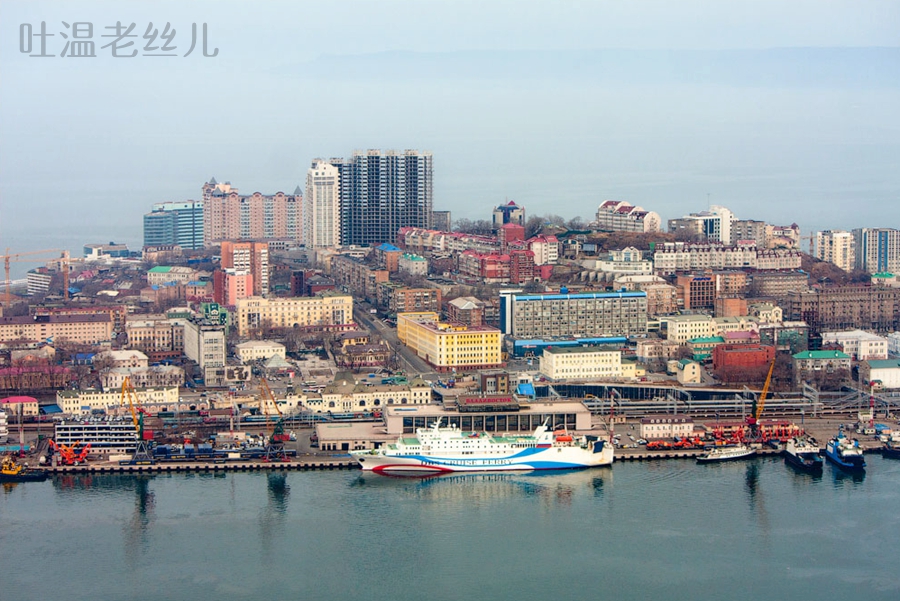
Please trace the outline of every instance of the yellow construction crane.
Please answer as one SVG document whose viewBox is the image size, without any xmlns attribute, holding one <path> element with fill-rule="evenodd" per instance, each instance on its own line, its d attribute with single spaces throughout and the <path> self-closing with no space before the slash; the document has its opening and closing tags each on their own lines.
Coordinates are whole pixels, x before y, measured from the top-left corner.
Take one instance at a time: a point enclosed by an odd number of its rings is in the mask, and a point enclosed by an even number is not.
<svg viewBox="0 0 900 601">
<path fill-rule="evenodd" d="M 274 395 L 265 378 L 261 376 L 259 389 L 260 389 L 259 399 L 260 411 L 265 417 L 266 428 L 268 433 L 268 439 L 264 461 L 269 461 L 276 459 L 285 462 L 289 461 L 288 457 L 284 449 L 284 442 L 289 440 L 289 436 L 284 432 L 284 417 L 277 403 Z M 273 427 L 270 425 L 268 405 L 273 405 L 278 416 L 277 420 Z"/>
<path fill-rule="evenodd" d="M 125 377 L 121 388 L 120 407 L 127 407 L 131 415 L 135 429 L 137 439 L 135 452 L 131 459 L 121 463 L 132 465 L 151 465 L 154 463 L 150 447 L 150 442 L 146 440 L 144 426 L 144 420 L 145 410 L 140 407 L 140 403 L 135 390 L 132 385 L 129 377 Z"/>
<path fill-rule="evenodd" d="M 12 262 L 39 262 L 43 260 L 38 258 L 25 258 L 34 255 L 53 253 L 60 253 L 61 265 L 63 276 L 63 292 L 65 300 L 69 300 L 69 251 L 57 249 L 49 249 L 16 253 L 10 254 L 8 247 L 6 253 L 0 257 L 3 259 L 5 272 L 5 305 L 9 306 L 11 302 L 11 280 L 10 275 Z"/>
<path fill-rule="evenodd" d="M 752 415 L 748 416 L 746 420 L 750 430 L 752 439 L 758 437 L 759 431 L 759 421 L 763 411 L 768 390 L 770 386 L 776 360 L 777 356 L 777 351 L 771 362 L 763 388 L 758 398 L 754 401 L 753 406 Z"/>
</svg>

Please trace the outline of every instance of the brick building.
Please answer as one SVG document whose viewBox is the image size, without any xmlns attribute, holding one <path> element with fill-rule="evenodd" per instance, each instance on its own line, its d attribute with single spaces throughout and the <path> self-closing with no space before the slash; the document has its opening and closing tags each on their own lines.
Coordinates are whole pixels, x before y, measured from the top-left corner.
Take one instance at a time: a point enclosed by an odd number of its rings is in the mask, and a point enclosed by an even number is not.
<svg viewBox="0 0 900 601">
<path fill-rule="evenodd" d="M 449 322 L 460 323 L 469 326 L 480 326 L 485 324 L 484 315 L 485 303 L 474 297 L 460 297 L 449 301 L 447 308 L 447 317 Z"/>
<path fill-rule="evenodd" d="M 718 373 L 726 374 L 730 372 L 757 372 L 761 369 L 766 370 L 775 356 L 775 347 L 770 345 L 764 345 L 756 343 L 746 344 L 726 344 L 717 345 L 712 351 L 713 369 Z"/>
<path fill-rule="evenodd" d="M 841 286 L 839 287 L 818 288 L 800 292 L 789 292 L 786 299 L 781 306 L 784 310 L 785 319 L 806 322 L 813 333 L 859 329 L 877 332 L 892 332 L 900 329 L 900 289 L 895 288 L 864 286 Z"/>
<path fill-rule="evenodd" d="M 803 272 L 789 271 L 787 272 L 757 272 L 749 275 L 749 295 L 756 297 L 769 297 L 777 299 L 786 298 L 790 292 L 805 291 L 809 284 L 809 275 Z"/>
<path fill-rule="evenodd" d="M 395 282 L 383 282 L 378 285 L 377 292 L 377 306 L 392 313 L 429 311 L 440 312 L 441 308 L 441 289 L 429 288 L 411 288 Z"/>
<path fill-rule="evenodd" d="M 335 256 L 331 262 L 331 274 L 336 284 L 345 289 L 353 296 L 366 299 L 371 302 L 377 302 L 377 288 L 379 284 L 389 281 L 389 270 L 373 268 L 359 259 L 347 256 Z"/>
</svg>

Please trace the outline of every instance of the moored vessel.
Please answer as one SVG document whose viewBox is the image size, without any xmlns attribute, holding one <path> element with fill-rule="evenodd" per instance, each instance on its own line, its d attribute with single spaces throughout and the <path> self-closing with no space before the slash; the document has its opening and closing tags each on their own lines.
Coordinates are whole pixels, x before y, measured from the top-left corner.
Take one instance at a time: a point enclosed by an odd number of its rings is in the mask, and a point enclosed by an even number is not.
<svg viewBox="0 0 900 601">
<path fill-rule="evenodd" d="M 702 463 L 725 462 L 753 457 L 756 453 L 755 449 L 743 444 L 731 446 L 714 447 L 697 457 L 697 462 Z"/>
<path fill-rule="evenodd" d="M 530 435 L 503 434 L 499 435 L 483 432 L 465 432 L 454 426 L 441 428 L 439 419 L 431 428 L 417 428 L 415 437 L 400 437 L 397 442 L 375 450 L 350 452 L 364 470 L 380 473 L 394 472 L 441 473 L 445 472 L 573 469 L 610 465 L 613 461 L 613 446 L 597 436 L 573 436 L 568 433 L 550 431 L 545 424 L 540 426 Z"/>
<path fill-rule="evenodd" d="M 900 459 L 900 431 L 892 432 L 888 439 L 885 442 L 881 449 L 882 457 L 894 459 Z"/>
<path fill-rule="evenodd" d="M 810 473 L 821 473 L 823 470 L 823 461 L 820 455 L 820 450 L 818 444 L 808 437 L 793 437 L 787 443 L 784 452 L 784 457 L 785 463 L 799 470 Z"/>
<path fill-rule="evenodd" d="M 18 482 L 41 481 L 46 480 L 48 476 L 46 470 L 35 469 L 31 469 L 16 462 L 12 456 L 5 456 L 0 465 L 0 482 Z"/>
<path fill-rule="evenodd" d="M 838 435 L 830 440 L 827 444 L 825 450 L 825 456 L 832 464 L 842 469 L 849 471 L 861 471 L 865 469 L 866 465 L 862 451 L 856 439 L 851 440 L 847 438 L 841 429 Z"/>
</svg>

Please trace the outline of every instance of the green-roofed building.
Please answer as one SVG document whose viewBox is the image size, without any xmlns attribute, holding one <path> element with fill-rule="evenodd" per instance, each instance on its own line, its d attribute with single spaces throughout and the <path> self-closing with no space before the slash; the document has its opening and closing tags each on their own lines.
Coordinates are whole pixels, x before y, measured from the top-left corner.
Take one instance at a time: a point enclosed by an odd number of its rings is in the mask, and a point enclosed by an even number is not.
<svg viewBox="0 0 900 601">
<path fill-rule="evenodd" d="M 811 381 L 820 385 L 835 387 L 850 378 L 851 358 L 848 354 L 835 350 L 821 350 L 817 351 L 804 351 L 793 355 L 793 362 L 795 382 L 798 384 L 803 381 Z"/>
<path fill-rule="evenodd" d="M 886 389 L 900 389 L 900 359 L 889 359 L 887 360 L 872 360 L 860 362 L 859 369 L 860 382 L 874 382 L 876 387 Z"/>
<path fill-rule="evenodd" d="M 693 351 L 693 360 L 699 362 L 709 359 L 712 355 L 713 350 L 716 346 L 725 342 L 724 337 L 720 336 L 714 336 L 710 337 L 701 337 L 692 339 L 686 344 Z"/>
</svg>

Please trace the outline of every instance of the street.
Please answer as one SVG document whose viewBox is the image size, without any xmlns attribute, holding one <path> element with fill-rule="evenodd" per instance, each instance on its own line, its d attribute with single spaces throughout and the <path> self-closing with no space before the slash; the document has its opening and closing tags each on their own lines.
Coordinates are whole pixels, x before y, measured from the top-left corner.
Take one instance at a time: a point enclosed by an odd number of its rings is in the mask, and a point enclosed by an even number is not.
<svg viewBox="0 0 900 601">
<path fill-rule="evenodd" d="M 426 380 L 436 380 L 437 376 L 433 368 L 399 341 L 396 329 L 388 326 L 375 315 L 369 313 L 370 303 L 359 302 L 354 305 L 354 318 L 358 324 L 365 326 L 370 332 L 378 334 L 393 349 L 397 351 L 400 358 L 402 371 L 409 374 L 419 374 Z"/>
</svg>

